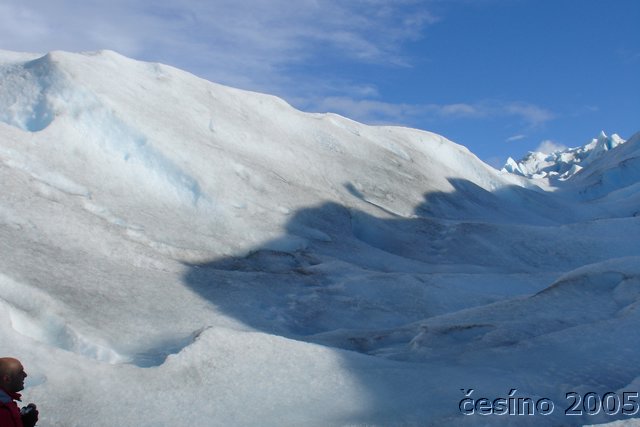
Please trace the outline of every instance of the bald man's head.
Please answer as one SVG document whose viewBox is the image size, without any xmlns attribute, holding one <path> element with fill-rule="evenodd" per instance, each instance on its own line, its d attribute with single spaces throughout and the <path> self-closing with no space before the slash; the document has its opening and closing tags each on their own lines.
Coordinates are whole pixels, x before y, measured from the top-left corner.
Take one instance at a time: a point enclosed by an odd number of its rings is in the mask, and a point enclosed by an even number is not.
<svg viewBox="0 0 640 427">
<path fill-rule="evenodd" d="M 24 380 L 27 376 L 21 363 L 18 359 L 7 357 L 0 358 L 0 387 L 9 392 L 15 393 L 24 389 Z"/>
</svg>

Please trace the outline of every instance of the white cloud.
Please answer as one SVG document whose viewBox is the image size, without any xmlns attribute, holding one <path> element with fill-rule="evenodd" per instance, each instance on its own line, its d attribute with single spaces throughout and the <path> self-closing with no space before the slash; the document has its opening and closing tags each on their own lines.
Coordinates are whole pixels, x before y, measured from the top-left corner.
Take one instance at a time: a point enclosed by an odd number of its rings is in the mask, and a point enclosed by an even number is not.
<svg viewBox="0 0 640 427">
<path fill-rule="evenodd" d="M 334 96 L 318 97 L 311 99 L 297 99 L 298 106 L 308 111 L 321 112 L 335 112 L 361 122 L 372 124 L 409 124 L 423 122 L 447 120 L 451 121 L 468 120 L 487 120 L 514 117 L 527 127 L 535 127 L 555 118 L 553 113 L 539 106 L 522 102 L 509 102 L 483 101 L 472 103 L 434 104 L 436 103 L 422 104 L 390 103 L 373 98 L 363 99 L 356 92 L 345 90 L 351 96 Z M 527 137 L 524 135 L 515 135 L 508 139 L 509 143 Z"/>
<path fill-rule="evenodd" d="M 537 127 L 555 118 L 552 112 L 542 107 L 529 103 L 518 101 L 507 102 L 503 101 L 485 100 L 472 103 L 461 103 L 441 105 L 435 104 L 430 104 L 425 106 L 425 111 L 438 116 L 448 118 L 467 118 L 486 119 L 510 117 L 515 117 L 528 127 Z"/>
<path fill-rule="evenodd" d="M 506 142 L 515 142 L 526 138 L 526 135 L 520 134 L 516 135 L 514 135 L 506 139 Z"/>
<path fill-rule="evenodd" d="M 555 115 L 548 110 L 532 104 L 521 102 L 513 102 L 503 106 L 505 114 L 510 115 L 519 116 L 531 125 L 536 126 L 540 125 L 553 119 Z"/>
<path fill-rule="evenodd" d="M 482 101 L 441 104 L 426 103 L 413 105 L 380 101 L 378 88 L 363 81 L 353 81 L 340 72 L 324 71 L 323 75 L 313 71 L 313 63 L 331 59 L 339 61 L 392 66 L 411 65 L 403 53 L 404 43 L 421 39 L 426 27 L 440 21 L 429 8 L 432 3 L 419 0 L 295 0 L 181 0 L 132 1 L 128 0 L 56 0 L 4 0 L 0 6 L 0 49 L 42 52 L 59 49 L 74 51 L 111 49 L 132 57 L 171 64 L 223 84 L 271 93 L 284 97 L 298 107 L 311 111 L 333 111 L 364 122 L 410 124 L 432 120 L 487 119 L 513 117 L 527 126 L 538 126 L 553 118 L 553 114 L 543 108 L 523 102 Z M 296 67 L 309 67 L 296 73 Z"/>
<path fill-rule="evenodd" d="M 459 103 L 457 104 L 440 105 L 432 104 L 426 106 L 426 109 L 435 113 L 442 116 L 451 117 L 477 117 L 485 115 L 477 106 L 467 104 Z"/>
<path fill-rule="evenodd" d="M 408 59 L 402 55 L 402 43 L 420 38 L 425 27 L 436 22 L 438 18 L 431 14 L 420 0 L 400 0 L 393 2 L 374 0 L 354 0 L 346 2 L 339 0 L 217 0 L 147 1 L 111 0 L 107 2 L 92 0 L 29 0 L 5 0 L 0 6 L 0 49 L 31 51 L 67 50 L 74 51 L 111 49 L 136 58 L 163 62 L 193 71 L 208 78 L 222 83 L 282 94 L 293 83 L 282 69 L 314 59 L 332 57 L 350 61 L 394 65 L 408 65 Z"/>
<path fill-rule="evenodd" d="M 20 50 L 38 52 L 42 49 L 37 48 L 37 43 L 40 39 L 48 36 L 52 30 L 46 20 L 38 13 L 18 3 L 5 3 L 0 5 L 0 41 L 2 48 L 9 49 L 15 46 L 14 50 Z"/>
<path fill-rule="evenodd" d="M 562 144 L 557 143 L 551 140 L 543 140 L 538 146 L 535 151 L 541 152 L 547 154 L 558 151 L 567 150 L 565 149 L 569 148 Z"/>
<path fill-rule="evenodd" d="M 348 97 L 335 96 L 333 97 L 326 97 L 316 101 L 310 108 L 315 111 L 322 112 L 335 112 L 355 120 L 371 124 L 400 124 L 407 123 L 407 121 L 418 116 L 422 113 L 423 109 L 419 106 L 407 104 L 395 104 L 371 99 L 361 100 Z"/>
</svg>

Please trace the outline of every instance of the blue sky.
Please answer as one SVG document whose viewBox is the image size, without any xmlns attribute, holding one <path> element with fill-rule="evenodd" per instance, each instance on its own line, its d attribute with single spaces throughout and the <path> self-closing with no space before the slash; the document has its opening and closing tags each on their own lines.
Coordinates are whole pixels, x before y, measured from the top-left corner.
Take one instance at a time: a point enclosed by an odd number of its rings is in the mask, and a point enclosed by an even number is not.
<svg viewBox="0 0 640 427">
<path fill-rule="evenodd" d="M 166 63 L 223 84 L 278 95 L 302 111 L 335 112 L 365 123 L 403 125 L 433 131 L 465 146 L 488 163 L 499 167 L 509 155 L 517 158 L 539 147 L 582 146 L 602 130 L 628 138 L 640 128 L 640 0 L 267 0 L 109 0 L 0 0 L 0 49 L 35 52 L 111 49 L 137 59 Z"/>
</svg>

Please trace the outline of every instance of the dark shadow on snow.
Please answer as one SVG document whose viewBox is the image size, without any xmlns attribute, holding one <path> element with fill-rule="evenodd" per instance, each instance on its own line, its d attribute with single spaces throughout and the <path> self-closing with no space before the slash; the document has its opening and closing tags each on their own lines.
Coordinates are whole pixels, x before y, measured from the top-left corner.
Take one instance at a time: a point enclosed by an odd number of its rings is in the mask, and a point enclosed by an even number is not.
<svg viewBox="0 0 640 427">
<path fill-rule="evenodd" d="M 591 256 L 574 252 L 575 241 L 560 242 L 551 246 L 546 243 L 558 219 L 541 216 L 545 209 L 568 217 L 572 214 L 548 196 L 518 187 L 509 187 L 494 194 L 468 181 L 451 179 L 455 193 L 428 193 L 412 218 L 380 218 L 366 212 L 331 203 L 301 210 L 293 214 L 282 237 L 254 249 L 246 257 L 231 257 L 191 265 L 184 281 L 190 288 L 228 314 L 259 330 L 299 338 L 339 329 L 370 329 L 394 327 L 430 317 L 429 302 L 414 298 L 423 287 L 422 276 L 437 273 L 519 272 L 558 271 L 570 265 L 579 267 Z M 402 313 L 384 308 L 391 295 L 403 291 L 410 295 Z M 294 238 L 307 240 L 306 248 L 290 252 L 274 249 L 290 246 L 286 242 Z M 609 258 L 611 248 L 604 246 L 594 252 L 589 261 L 595 262 Z M 355 197 L 372 204 L 350 184 L 346 189 Z M 379 210 L 389 216 L 383 205 Z"/>
<path fill-rule="evenodd" d="M 257 247 L 244 257 L 232 257 L 191 265 L 184 278 L 187 286 L 228 315 L 259 331 L 376 356 L 390 355 L 396 350 L 406 351 L 416 332 L 414 327 L 405 326 L 444 312 L 443 291 L 434 274 L 481 273 L 485 272 L 514 273 L 551 272 L 610 258 L 610 247 L 592 248 L 592 254 L 586 256 L 575 252 L 576 241 L 559 242 L 554 245 L 545 244 L 554 228 L 573 219 L 573 213 L 559 201 L 542 193 L 513 186 L 492 193 L 467 180 L 451 179 L 453 193 L 430 192 L 411 218 L 392 217 L 384 205 L 368 199 L 351 185 L 345 186 L 352 196 L 379 208 L 381 218 L 365 211 L 329 203 L 301 210 L 292 215 L 281 238 Z M 372 396 L 371 407 L 388 407 L 394 385 L 363 379 Z M 448 303 L 451 311 L 490 302 L 473 295 L 459 294 L 461 300 Z M 308 241 L 304 249 L 285 251 L 274 249 L 284 247 L 292 237 Z M 420 379 L 416 379 L 416 387 L 420 390 Z"/>
</svg>

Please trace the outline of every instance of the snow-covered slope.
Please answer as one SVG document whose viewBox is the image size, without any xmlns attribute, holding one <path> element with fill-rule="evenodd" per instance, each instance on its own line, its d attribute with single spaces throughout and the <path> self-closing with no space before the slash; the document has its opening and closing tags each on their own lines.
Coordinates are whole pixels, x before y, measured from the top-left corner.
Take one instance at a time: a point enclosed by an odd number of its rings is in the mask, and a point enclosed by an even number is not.
<svg viewBox="0 0 640 427">
<path fill-rule="evenodd" d="M 626 199 L 638 193 L 636 184 L 640 181 L 640 133 L 636 133 L 623 145 L 614 150 L 607 156 L 601 156 L 593 161 L 592 165 L 576 176 L 571 185 L 581 194 L 582 199 L 595 200 L 606 198 L 606 203 L 615 206 L 625 202 L 621 199 Z M 627 212 L 631 215 L 638 215 L 640 206 L 636 203 L 636 210 Z"/>
<path fill-rule="evenodd" d="M 617 419 L 613 416 L 564 417 L 564 392 L 616 392 L 639 384 L 640 368 L 629 361 L 640 347 L 636 330 L 639 287 L 640 221 L 633 211 L 638 207 L 637 137 L 601 154 L 559 189 L 541 181 L 490 168 L 463 147 L 433 133 L 396 127 L 369 127 L 333 114 L 303 114 L 276 97 L 219 86 L 168 66 L 134 61 L 109 51 L 84 54 L 53 52 L 43 56 L 0 52 L 0 246 L 0 349 L 21 358 L 30 372 L 25 397 L 40 404 L 42 426 L 119 425 L 153 426 L 212 425 L 322 426 L 355 425 L 568 425 Z M 497 399 L 516 387 L 521 395 L 547 397 L 556 401 L 556 412 L 546 417 L 461 415 L 462 388 Z"/>
</svg>

